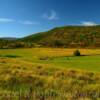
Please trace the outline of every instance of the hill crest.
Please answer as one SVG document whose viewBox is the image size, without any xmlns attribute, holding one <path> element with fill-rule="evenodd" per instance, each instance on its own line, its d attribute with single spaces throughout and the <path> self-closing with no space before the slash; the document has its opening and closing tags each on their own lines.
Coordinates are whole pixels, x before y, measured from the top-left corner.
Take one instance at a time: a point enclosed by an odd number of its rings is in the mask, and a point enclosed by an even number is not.
<svg viewBox="0 0 100 100">
<path fill-rule="evenodd" d="M 54 46 L 61 47 L 59 46 L 64 47 L 87 47 L 91 46 L 100 47 L 100 25 L 96 26 L 71 26 L 57 27 L 53 29 L 46 32 L 42 32 L 30 35 L 30 36 L 25 37 L 19 40 L 26 42 L 33 42 L 39 44 L 43 46 L 50 46 L 54 47 L 52 46 L 56 47 Z"/>
</svg>

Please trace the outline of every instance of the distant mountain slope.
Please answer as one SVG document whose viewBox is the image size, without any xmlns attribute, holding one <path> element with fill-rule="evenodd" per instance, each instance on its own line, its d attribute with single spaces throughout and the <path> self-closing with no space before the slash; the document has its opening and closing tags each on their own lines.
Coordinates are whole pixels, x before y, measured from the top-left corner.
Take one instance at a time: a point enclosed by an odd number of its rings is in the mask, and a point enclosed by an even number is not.
<svg viewBox="0 0 100 100">
<path fill-rule="evenodd" d="M 100 47 L 100 27 L 99 25 L 97 26 L 72 26 L 58 27 L 46 32 L 43 32 L 35 34 L 25 37 L 21 39 L 20 40 L 20 41 L 27 42 L 32 42 L 37 43 L 44 46 L 54 46 L 61 47 L 59 46 L 68 47 L 78 47 L 76 46 L 85 47 L 90 47 L 88 46 L 92 47 L 90 46 Z"/>
<path fill-rule="evenodd" d="M 1 37 L 0 40 L 17 40 L 19 38 L 11 37 Z"/>
</svg>

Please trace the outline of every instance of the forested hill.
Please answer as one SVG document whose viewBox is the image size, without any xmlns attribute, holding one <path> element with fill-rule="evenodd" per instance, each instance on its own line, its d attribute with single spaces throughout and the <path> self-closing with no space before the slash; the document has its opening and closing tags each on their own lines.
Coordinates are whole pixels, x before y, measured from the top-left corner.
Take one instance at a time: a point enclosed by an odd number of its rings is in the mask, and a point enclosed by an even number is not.
<svg viewBox="0 0 100 100">
<path fill-rule="evenodd" d="M 100 47 L 100 27 L 99 25 L 97 26 L 68 26 L 55 28 L 49 31 L 35 34 L 22 38 L 21 41 L 28 42 L 32 42 L 37 43 L 44 46 L 62 47 L 60 46 L 65 47 L 78 47 L 76 46 L 83 47 L 92 47 L 90 46 Z"/>
<path fill-rule="evenodd" d="M 38 34 L 33 34 L 29 36 L 24 37 L 13 41 L 14 42 L 7 40 L 6 43 L 2 39 L 3 43 L 1 42 L 0 41 L 0 45 L 2 45 L 1 49 L 5 44 L 5 48 L 8 47 L 34 47 L 39 46 L 56 47 L 73 47 L 71 48 L 78 47 L 83 47 L 81 48 L 88 47 L 96 47 L 94 48 L 100 47 L 100 25 L 96 26 L 70 26 L 58 27 L 53 29 L 46 32 L 36 33 Z"/>
</svg>

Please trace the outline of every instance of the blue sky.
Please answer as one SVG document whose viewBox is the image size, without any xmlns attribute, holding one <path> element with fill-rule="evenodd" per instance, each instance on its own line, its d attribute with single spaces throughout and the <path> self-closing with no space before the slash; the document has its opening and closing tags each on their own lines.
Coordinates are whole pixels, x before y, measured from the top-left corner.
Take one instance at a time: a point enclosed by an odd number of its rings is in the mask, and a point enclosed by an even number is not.
<svg viewBox="0 0 100 100">
<path fill-rule="evenodd" d="M 42 31 L 46 31 L 55 27 L 69 25 L 82 25 L 91 26 L 96 25 L 100 23 L 100 0 L 0 0 L 0 37 L 21 37 L 29 35 L 33 33 L 41 32 Z"/>
</svg>

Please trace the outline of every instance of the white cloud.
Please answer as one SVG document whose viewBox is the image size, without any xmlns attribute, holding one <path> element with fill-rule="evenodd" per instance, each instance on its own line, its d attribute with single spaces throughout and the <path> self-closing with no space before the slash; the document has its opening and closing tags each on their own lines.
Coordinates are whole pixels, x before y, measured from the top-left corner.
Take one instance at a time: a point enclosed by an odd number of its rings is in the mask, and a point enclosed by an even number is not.
<svg viewBox="0 0 100 100">
<path fill-rule="evenodd" d="M 18 21 L 18 23 L 26 25 L 38 25 L 39 23 L 38 22 L 34 22 L 29 20 L 25 20 L 23 21 Z"/>
<path fill-rule="evenodd" d="M 87 26 L 96 26 L 97 24 L 98 23 L 88 21 L 85 21 L 81 22 L 82 25 Z"/>
<path fill-rule="evenodd" d="M 18 20 L 6 18 L 0 18 L 0 23 L 11 23 L 12 22 L 21 24 L 26 25 L 38 25 L 39 23 L 34 21 L 28 20 L 19 20 L 21 21 Z"/>
<path fill-rule="evenodd" d="M 12 22 L 16 21 L 15 20 L 7 18 L 0 18 L 0 22 L 5 23 Z"/>
<path fill-rule="evenodd" d="M 43 18 L 50 20 L 58 20 L 59 18 L 56 11 L 52 10 L 48 13 L 44 13 Z"/>
</svg>

